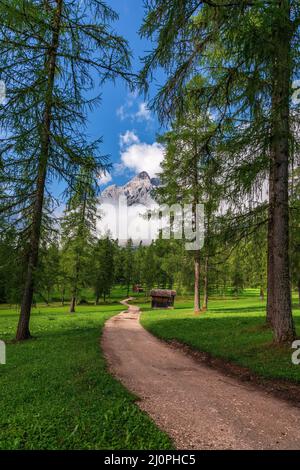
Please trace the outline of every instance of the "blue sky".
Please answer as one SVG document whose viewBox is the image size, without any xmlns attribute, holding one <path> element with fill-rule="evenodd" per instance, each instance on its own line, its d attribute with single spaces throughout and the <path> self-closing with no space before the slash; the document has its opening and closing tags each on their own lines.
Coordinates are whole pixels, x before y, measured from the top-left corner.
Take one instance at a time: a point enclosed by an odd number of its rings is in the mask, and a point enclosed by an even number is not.
<svg viewBox="0 0 300 470">
<path fill-rule="evenodd" d="M 155 142 L 157 134 L 163 131 L 155 115 L 147 109 L 147 102 L 150 98 L 134 93 L 130 93 L 126 85 L 119 81 L 115 84 L 107 83 L 102 90 L 102 103 L 89 117 L 88 133 L 93 138 L 103 137 L 102 154 L 110 154 L 110 160 L 114 165 L 111 177 L 112 181 L 107 183 L 123 184 L 132 176 L 142 170 L 146 170 L 154 176 L 161 154 L 161 149 Z M 119 19 L 114 25 L 115 30 L 129 41 L 133 56 L 132 62 L 134 72 L 140 71 L 141 65 L 140 59 L 152 47 L 147 41 L 140 38 L 138 34 L 144 14 L 143 0 L 106 0 L 108 4 L 119 14 Z M 153 97 L 163 77 L 158 73 L 150 87 L 149 96 Z"/>
</svg>

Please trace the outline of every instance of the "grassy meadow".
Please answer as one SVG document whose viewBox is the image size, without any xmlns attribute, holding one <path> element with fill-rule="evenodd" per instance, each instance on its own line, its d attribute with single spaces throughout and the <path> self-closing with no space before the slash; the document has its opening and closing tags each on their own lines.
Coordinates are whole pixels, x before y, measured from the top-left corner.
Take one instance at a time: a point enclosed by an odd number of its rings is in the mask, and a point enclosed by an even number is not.
<svg viewBox="0 0 300 470">
<path fill-rule="evenodd" d="M 40 305 L 33 309 L 31 325 L 31 332 L 35 339 L 17 344 L 13 343 L 18 317 L 18 310 L 4 306 L 0 306 L 0 338 L 7 342 L 7 365 L 0 365 L 0 449 L 38 450 L 45 449 L 56 450 L 75 449 L 168 449 L 172 447 L 171 442 L 135 404 L 135 397 L 131 394 L 107 372 L 105 361 L 100 349 L 99 340 L 102 328 L 106 320 L 121 311 L 122 307 L 117 304 L 97 306 L 90 305 L 78 307 L 76 314 L 68 314 L 68 308 L 55 305 L 48 307 Z"/>
<path fill-rule="evenodd" d="M 196 350 L 209 353 L 213 356 L 225 359 L 248 368 L 263 377 L 285 379 L 300 383 L 300 366 L 293 365 L 291 361 L 291 355 L 293 351 L 289 346 L 281 347 L 273 345 L 272 331 L 265 326 L 265 302 L 260 301 L 258 291 L 249 289 L 242 295 L 237 298 L 226 299 L 216 298 L 209 301 L 209 310 L 199 316 L 194 315 L 192 298 L 188 299 L 177 298 L 174 310 L 149 310 L 146 305 L 142 305 L 144 312 L 141 319 L 142 325 L 152 333 L 158 337 L 168 341 L 175 340 L 187 345 Z M 293 297 L 293 311 L 298 335 L 300 335 L 300 310 L 296 293 Z"/>
<path fill-rule="evenodd" d="M 31 330 L 34 339 L 23 343 L 13 343 L 18 319 L 18 308 L 5 305 L 0 306 L 0 338 L 7 343 L 7 364 L 0 366 L 0 449 L 145 449 L 169 449 L 173 446 L 167 435 L 160 431 L 135 403 L 136 398 L 108 373 L 99 342 L 105 321 L 122 310 L 119 300 L 126 297 L 126 291 L 117 288 L 107 303 L 97 306 L 91 304 L 78 306 L 75 314 L 68 314 L 68 306 L 37 304 L 32 313 Z M 265 302 L 260 301 L 257 290 L 248 290 L 238 298 L 212 298 L 209 302 L 209 311 L 196 317 L 193 312 L 193 298 L 177 297 L 174 310 L 151 310 L 149 300 L 142 293 L 133 301 L 142 307 L 141 324 L 153 334 L 167 341 L 176 340 L 193 348 L 246 367 L 266 378 L 278 378 L 300 383 L 300 367 L 291 363 L 291 347 L 273 347 L 271 330 L 265 328 Z M 294 296 L 294 315 L 298 331 L 300 335 L 300 309 Z"/>
</svg>

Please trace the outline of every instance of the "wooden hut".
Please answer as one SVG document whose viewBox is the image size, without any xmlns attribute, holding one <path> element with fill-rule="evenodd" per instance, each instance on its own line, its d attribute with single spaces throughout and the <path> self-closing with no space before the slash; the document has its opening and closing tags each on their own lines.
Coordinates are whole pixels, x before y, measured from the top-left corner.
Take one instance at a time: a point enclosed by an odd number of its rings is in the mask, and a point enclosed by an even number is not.
<svg viewBox="0 0 300 470">
<path fill-rule="evenodd" d="M 175 296 L 176 298 L 176 291 L 172 290 L 155 289 L 151 290 L 150 295 L 152 299 L 152 308 L 169 308 L 174 306 Z"/>
<path fill-rule="evenodd" d="M 143 293 L 144 291 L 143 287 L 140 285 L 133 285 L 133 292 L 136 293 Z"/>
</svg>

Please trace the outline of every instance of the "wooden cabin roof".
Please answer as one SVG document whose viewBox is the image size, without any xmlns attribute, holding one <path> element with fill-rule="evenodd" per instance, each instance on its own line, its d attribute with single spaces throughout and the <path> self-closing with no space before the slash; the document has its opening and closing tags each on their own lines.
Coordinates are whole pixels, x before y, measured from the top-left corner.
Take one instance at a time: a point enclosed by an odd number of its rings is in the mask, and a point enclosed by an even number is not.
<svg viewBox="0 0 300 470">
<path fill-rule="evenodd" d="M 171 298 L 172 296 L 176 296 L 177 292 L 174 290 L 155 289 L 154 289 L 150 292 L 151 297 L 162 297 Z"/>
</svg>

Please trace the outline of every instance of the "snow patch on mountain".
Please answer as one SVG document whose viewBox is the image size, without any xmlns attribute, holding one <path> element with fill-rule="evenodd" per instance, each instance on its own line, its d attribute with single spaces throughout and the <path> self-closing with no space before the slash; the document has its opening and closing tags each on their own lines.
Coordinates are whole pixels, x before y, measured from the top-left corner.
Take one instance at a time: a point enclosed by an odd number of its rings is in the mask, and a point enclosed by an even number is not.
<svg viewBox="0 0 300 470">
<path fill-rule="evenodd" d="M 159 186 L 159 178 L 151 178 L 147 172 L 143 171 L 136 176 L 123 186 L 112 185 L 108 187 L 102 192 L 101 199 L 103 201 L 110 202 L 116 202 L 120 196 L 125 196 L 127 199 L 128 206 L 139 204 L 149 207 L 154 204 L 153 193 L 154 189 Z"/>
</svg>

